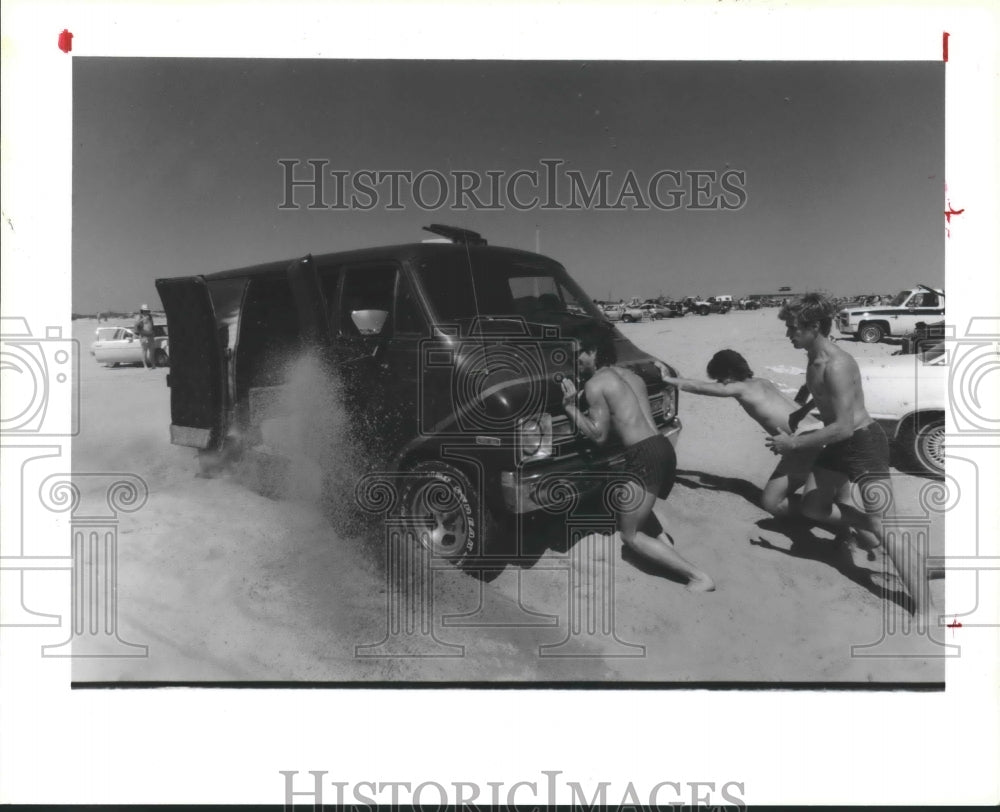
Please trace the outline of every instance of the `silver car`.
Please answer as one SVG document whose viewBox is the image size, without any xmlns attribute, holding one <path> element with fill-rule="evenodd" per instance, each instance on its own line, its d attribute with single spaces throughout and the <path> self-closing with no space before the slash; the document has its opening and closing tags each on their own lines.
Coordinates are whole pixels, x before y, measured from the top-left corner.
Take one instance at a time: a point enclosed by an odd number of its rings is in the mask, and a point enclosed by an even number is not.
<svg viewBox="0 0 1000 812">
<path fill-rule="evenodd" d="M 100 363 L 108 367 L 115 367 L 121 364 L 143 364 L 141 341 L 138 335 L 130 328 L 118 326 L 98 327 L 95 332 L 95 339 L 90 348 L 91 355 Z M 169 345 L 166 325 L 154 325 L 155 343 L 154 359 L 156 366 L 169 366 Z"/>
<path fill-rule="evenodd" d="M 898 446 L 914 469 L 935 476 L 943 476 L 945 462 L 944 458 L 946 395 L 948 372 L 948 357 L 942 340 L 924 345 L 917 354 L 890 356 L 877 359 L 858 359 L 867 411 L 886 429 L 888 435 Z"/>
</svg>

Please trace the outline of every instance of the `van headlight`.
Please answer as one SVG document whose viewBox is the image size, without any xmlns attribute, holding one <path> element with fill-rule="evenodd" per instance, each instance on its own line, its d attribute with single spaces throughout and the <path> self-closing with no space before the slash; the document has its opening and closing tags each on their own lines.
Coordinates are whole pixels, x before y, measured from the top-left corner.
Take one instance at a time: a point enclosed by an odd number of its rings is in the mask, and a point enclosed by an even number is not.
<svg viewBox="0 0 1000 812">
<path fill-rule="evenodd" d="M 546 413 L 537 418 L 527 418 L 520 421 L 518 425 L 518 446 L 520 455 L 522 459 L 550 456 L 552 452 L 552 427 L 551 416 Z"/>
</svg>

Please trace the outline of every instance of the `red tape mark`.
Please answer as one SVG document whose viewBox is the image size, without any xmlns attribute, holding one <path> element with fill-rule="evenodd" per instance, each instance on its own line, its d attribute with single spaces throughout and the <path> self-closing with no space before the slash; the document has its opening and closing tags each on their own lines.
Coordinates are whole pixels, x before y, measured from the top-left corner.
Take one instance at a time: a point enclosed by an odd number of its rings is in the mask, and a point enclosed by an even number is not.
<svg viewBox="0 0 1000 812">
<path fill-rule="evenodd" d="M 957 628 L 962 628 L 962 623 L 955 618 L 952 623 L 946 625 L 948 628 L 952 629 L 954 636 L 954 630 Z"/>
<path fill-rule="evenodd" d="M 949 57 L 949 40 L 950 34 L 947 32 L 943 32 L 943 61 L 947 64 Z"/>
<path fill-rule="evenodd" d="M 59 34 L 58 41 L 58 46 L 61 51 L 68 54 L 72 49 L 72 44 L 73 34 L 66 29 L 65 29 Z"/>
</svg>

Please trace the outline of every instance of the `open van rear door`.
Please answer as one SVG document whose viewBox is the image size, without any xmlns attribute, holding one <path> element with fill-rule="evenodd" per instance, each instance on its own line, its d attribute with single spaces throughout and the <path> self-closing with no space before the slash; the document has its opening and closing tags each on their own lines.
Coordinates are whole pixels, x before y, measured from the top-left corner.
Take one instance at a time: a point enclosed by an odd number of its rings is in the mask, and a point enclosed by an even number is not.
<svg viewBox="0 0 1000 812">
<path fill-rule="evenodd" d="M 169 378 L 171 409 L 171 443 L 202 449 L 218 449 L 224 436 L 224 375 L 223 350 L 220 341 L 214 308 L 206 280 L 201 276 L 155 280 L 156 287 L 165 309 L 169 329 L 171 366 Z"/>
</svg>

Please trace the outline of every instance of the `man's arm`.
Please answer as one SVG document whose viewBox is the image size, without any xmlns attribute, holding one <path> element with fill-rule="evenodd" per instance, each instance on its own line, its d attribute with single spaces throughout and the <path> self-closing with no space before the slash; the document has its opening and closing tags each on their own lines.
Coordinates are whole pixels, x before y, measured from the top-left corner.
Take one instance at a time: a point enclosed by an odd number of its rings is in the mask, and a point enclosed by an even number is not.
<svg viewBox="0 0 1000 812">
<path fill-rule="evenodd" d="M 676 378 L 665 374 L 661 374 L 663 381 L 677 387 L 683 391 L 703 395 L 722 397 L 737 397 L 742 393 L 744 386 L 741 382 L 723 383 L 695 380 L 683 378 Z"/>
<path fill-rule="evenodd" d="M 576 403 L 578 393 L 569 381 L 564 378 L 563 387 L 565 394 L 563 402 L 564 409 L 579 431 L 589 439 L 598 444 L 603 444 L 607 440 L 610 430 L 610 412 L 607 402 L 601 389 L 593 379 L 586 384 L 585 391 L 589 406 L 588 413 L 581 412 Z"/>
<path fill-rule="evenodd" d="M 782 432 L 775 436 L 766 438 L 765 443 L 777 453 L 784 454 L 794 450 L 817 448 L 846 439 L 853 434 L 854 399 L 855 375 L 850 362 L 835 361 L 827 366 L 824 376 L 824 387 L 830 394 L 830 400 L 835 419 L 823 428 L 800 435 L 792 435 Z"/>
<path fill-rule="evenodd" d="M 803 419 L 816 407 L 814 401 L 810 399 L 799 408 L 789 414 L 788 420 L 791 431 L 794 433 Z"/>
</svg>

